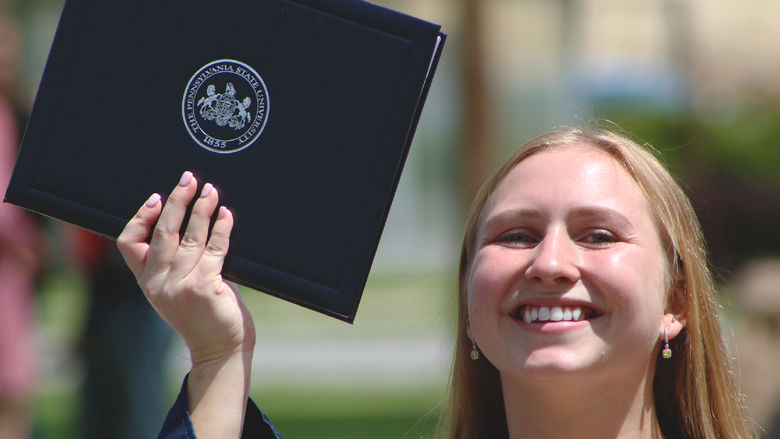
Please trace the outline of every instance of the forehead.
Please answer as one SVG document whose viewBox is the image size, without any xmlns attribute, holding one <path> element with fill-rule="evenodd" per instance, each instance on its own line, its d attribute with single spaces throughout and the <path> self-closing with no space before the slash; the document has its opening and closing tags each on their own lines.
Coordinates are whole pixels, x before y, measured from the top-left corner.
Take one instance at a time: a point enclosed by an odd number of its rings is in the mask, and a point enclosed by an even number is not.
<svg viewBox="0 0 780 439">
<path fill-rule="evenodd" d="M 651 211 L 645 196 L 636 182 L 622 165 L 614 158 L 604 151 L 585 145 L 573 145 L 554 148 L 538 152 L 523 160 L 510 170 L 487 201 L 484 213 L 489 214 L 493 211 L 521 207 L 543 207 L 547 209 L 596 208 L 601 207 L 613 209 L 626 213 L 650 216 Z"/>
</svg>

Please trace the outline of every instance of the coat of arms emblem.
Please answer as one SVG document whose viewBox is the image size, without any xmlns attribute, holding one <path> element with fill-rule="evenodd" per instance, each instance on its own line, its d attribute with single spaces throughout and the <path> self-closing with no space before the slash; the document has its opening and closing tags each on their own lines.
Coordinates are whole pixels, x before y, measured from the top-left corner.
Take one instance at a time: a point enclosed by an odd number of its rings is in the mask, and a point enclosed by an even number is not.
<svg viewBox="0 0 780 439">
<path fill-rule="evenodd" d="M 224 93 L 217 93 L 215 84 L 208 85 L 207 90 L 207 96 L 200 98 L 197 104 L 201 116 L 206 120 L 215 121 L 218 126 L 228 126 L 237 130 L 244 128 L 247 122 L 251 120 L 251 116 L 246 110 L 251 106 L 251 98 L 245 97 L 241 102 L 236 96 L 236 91 L 234 85 L 228 82 Z"/>
<path fill-rule="evenodd" d="M 242 150 L 254 143 L 264 129 L 268 116 L 269 103 L 267 90 L 264 82 L 257 72 L 246 64 L 233 60 L 218 60 L 206 65 L 193 75 L 186 87 L 182 105 L 182 113 L 185 125 L 191 137 L 201 146 L 211 151 L 221 153 L 230 153 Z"/>
</svg>

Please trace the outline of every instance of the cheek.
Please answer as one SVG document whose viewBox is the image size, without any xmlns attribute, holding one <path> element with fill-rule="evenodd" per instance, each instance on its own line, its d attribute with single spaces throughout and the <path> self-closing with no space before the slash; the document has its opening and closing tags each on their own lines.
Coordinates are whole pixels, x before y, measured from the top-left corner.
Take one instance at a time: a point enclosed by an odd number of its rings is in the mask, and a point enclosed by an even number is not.
<svg viewBox="0 0 780 439">
<path fill-rule="evenodd" d="M 500 252 L 483 251 L 476 256 L 470 271 L 467 283 L 467 295 L 469 314 L 473 316 L 498 306 L 503 292 L 511 285 L 511 272 L 507 269 L 508 265 L 501 257 Z"/>
<path fill-rule="evenodd" d="M 591 274 L 590 278 L 599 284 L 599 289 L 609 296 L 609 300 L 624 307 L 638 308 L 646 312 L 662 308 L 666 300 L 667 278 L 664 260 L 654 252 L 639 251 L 639 249 L 628 249 L 624 251 L 610 254 L 602 254 L 590 259 L 587 269 Z"/>
</svg>

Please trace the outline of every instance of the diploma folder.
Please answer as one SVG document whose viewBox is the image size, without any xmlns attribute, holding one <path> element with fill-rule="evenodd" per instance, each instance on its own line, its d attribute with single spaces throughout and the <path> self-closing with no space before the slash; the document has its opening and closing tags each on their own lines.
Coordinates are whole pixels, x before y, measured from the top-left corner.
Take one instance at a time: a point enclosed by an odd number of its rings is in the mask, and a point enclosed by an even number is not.
<svg viewBox="0 0 780 439">
<path fill-rule="evenodd" d="M 220 201 L 234 212 L 235 224 L 223 272 L 225 278 L 351 323 L 354 319 L 377 246 L 445 39 L 438 25 L 359 0 L 133 0 L 67 0 L 65 5 L 5 200 L 20 206 L 114 239 L 152 192 L 168 194 L 185 169 L 193 172 L 201 185 L 209 181 L 220 191 Z"/>
</svg>

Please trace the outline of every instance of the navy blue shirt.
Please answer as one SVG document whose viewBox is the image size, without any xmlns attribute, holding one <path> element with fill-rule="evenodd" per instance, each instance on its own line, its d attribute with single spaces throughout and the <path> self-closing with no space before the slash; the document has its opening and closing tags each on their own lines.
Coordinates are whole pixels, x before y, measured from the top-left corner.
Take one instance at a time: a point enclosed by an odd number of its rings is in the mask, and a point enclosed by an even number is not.
<svg viewBox="0 0 780 439">
<path fill-rule="evenodd" d="M 194 439 L 196 438 L 189 412 L 187 410 L 187 375 L 184 380 L 179 394 L 174 404 L 168 413 L 157 439 Z M 242 434 L 242 438 L 251 439 L 283 439 L 278 431 L 266 416 L 250 398 L 247 403 Z"/>
</svg>

